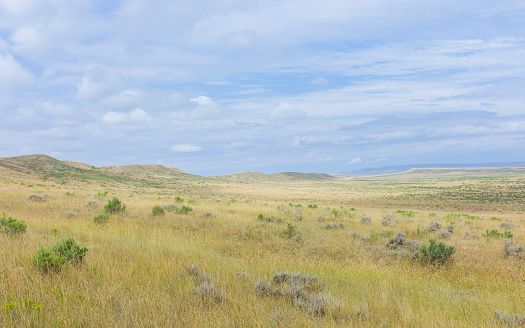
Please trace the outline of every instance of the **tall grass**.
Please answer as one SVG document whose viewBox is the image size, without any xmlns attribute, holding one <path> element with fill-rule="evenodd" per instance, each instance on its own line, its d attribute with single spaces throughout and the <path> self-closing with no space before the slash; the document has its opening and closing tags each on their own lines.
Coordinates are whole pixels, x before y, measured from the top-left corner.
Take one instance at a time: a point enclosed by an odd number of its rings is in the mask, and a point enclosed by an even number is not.
<svg viewBox="0 0 525 328">
<path fill-rule="evenodd" d="M 105 225 L 93 223 L 93 216 L 101 212 L 104 204 L 84 206 L 101 187 L 87 184 L 70 187 L 75 196 L 67 196 L 62 188 L 51 187 L 44 192 L 49 195 L 46 202 L 26 201 L 31 190 L 17 184 L 0 184 L 0 211 L 27 222 L 27 232 L 19 237 L 0 233 L 0 327 L 136 327 L 147 326 L 188 327 L 309 327 L 488 327 L 494 324 L 494 312 L 525 314 L 525 294 L 523 288 L 525 261 L 512 257 L 503 257 L 503 239 L 462 239 L 464 232 L 481 235 L 485 230 L 496 228 L 497 221 L 459 218 L 455 221 L 455 230 L 445 243 L 455 247 L 454 261 L 439 267 L 423 264 L 386 247 L 389 238 L 380 233 L 387 228 L 380 223 L 385 213 L 393 214 L 388 229 L 405 233 L 407 237 L 424 243 L 437 236 L 437 232 L 425 232 L 430 223 L 446 216 L 447 212 L 433 211 L 437 218 L 419 209 L 408 220 L 393 207 L 384 206 L 380 209 L 332 201 L 333 190 L 319 190 L 316 202 L 320 208 L 308 208 L 304 201 L 299 221 L 296 207 L 286 205 L 299 199 L 288 200 L 284 191 L 272 197 L 263 190 L 259 196 L 251 186 L 241 185 L 232 186 L 253 195 L 251 201 L 229 201 L 229 197 L 180 194 L 185 199 L 196 198 L 192 211 L 185 214 L 170 212 L 157 216 L 151 215 L 153 206 L 172 204 L 177 193 L 168 192 L 160 197 L 153 189 L 138 193 L 124 187 L 110 189 L 108 198 L 119 197 L 126 205 L 126 211 L 112 215 Z M 254 291 L 255 282 L 281 271 L 300 272 L 305 275 L 317 276 L 325 285 L 323 292 L 341 303 L 340 316 L 314 315 L 284 298 L 262 297 Z M 67 265 L 58 272 L 43 274 L 33 265 L 32 258 L 41 246 L 48 248 L 68 236 L 89 249 L 81 265 Z M 203 296 L 211 285 L 225 296 L 221 302 L 208 302 Z M 289 222 L 301 233 L 302 239 L 281 238 Z M 359 210 L 336 215 L 325 207 L 356 206 Z M 207 277 L 197 281 L 186 268 L 196 264 Z M 281 218 L 282 222 L 257 221 L 258 213 Z M 523 245 L 525 237 L 520 227 L 513 230 L 513 239 Z M 344 223 L 344 229 L 322 229 L 328 224 Z M 360 224 L 362 215 L 371 215 L 371 224 Z M 507 217 L 519 225 L 523 224 L 515 214 Z M 71 210 L 78 215 L 67 218 L 62 214 Z M 362 242 L 360 237 L 373 235 L 370 242 Z M 483 216 L 482 212 L 471 215 Z"/>
</svg>

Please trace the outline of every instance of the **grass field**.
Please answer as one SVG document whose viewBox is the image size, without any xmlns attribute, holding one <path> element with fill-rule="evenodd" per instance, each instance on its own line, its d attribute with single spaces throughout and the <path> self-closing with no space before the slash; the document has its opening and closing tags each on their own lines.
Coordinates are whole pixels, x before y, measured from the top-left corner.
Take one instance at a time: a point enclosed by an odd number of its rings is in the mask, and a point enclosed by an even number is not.
<svg viewBox="0 0 525 328">
<path fill-rule="evenodd" d="M 525 322 L 525 254 L 521 259 L 519 250 L 504 257 L 504 236 L 483 236 L 488 230 L 509 231 L 517 244 L 525 245 L 525 177 L 521 175 L 461 178 L 417 179 L 390 178 L 351 180 L 293 180 L 250 178 L 216 178 L 150 183 L 130 183 L 126 180 L 101 181 L 84 179 L 64 181 L 63 176 L 45 180 L 4 172 L 0 182 L 0 212 L 27 222 L 27 232 L 16 235 L 0 232 L 0 327 L 9 327 L 408 327 L 478 327 L 509 326 Z M 57 272 L 42 273 L 32 261 L 41 246 L 48 248 L 69 236 L 89 250 L 81 264 L 66 264 Z M 406 248 L 391 249 L 385 246 L 398 230 L 409 240 L 428 245 L 431 237 L 456 248 L 451 261 L 444 265 L 431 265 L 417 258 Z M 118 197 L 127 207 L 122 213 L 111 214 L 105 225 L 93 222 L 108 200 Z M 193 210 L 185 214 L 174 211 L 154 216 L 151 209 L 156 205 L 188 206 Z M 48 196 L 43 202 L 27 200 L 31 194 Z M 426 231 L 433 221 L 441 224 L 436 231 Z M 454 226 L 451 234 L 444 233 L 448 225 Z M 109 191 L 103 199 L 96 198 L 104 191 Z"/>
</svg>

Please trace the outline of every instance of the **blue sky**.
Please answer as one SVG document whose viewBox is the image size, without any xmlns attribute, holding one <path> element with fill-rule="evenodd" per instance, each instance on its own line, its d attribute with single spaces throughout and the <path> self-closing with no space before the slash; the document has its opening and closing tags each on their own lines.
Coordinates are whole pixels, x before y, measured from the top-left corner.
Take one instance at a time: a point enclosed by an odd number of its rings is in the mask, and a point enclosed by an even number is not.
<svg viewBox="0 0 525 328">
<path fill-rule="evenodd" d="M 369 167 L 408 164 L 503 162 L 525 161 L 525 1 L 512 0 L 490 1 L 361 0 L 299 0 L 131 1 L 0 0 L 0 157 L 44 153 L 60 159 L 85 162 L 96 166 L 127 164 L 160 164 L 177 167 L 193 174 L 210 175 L 247 171 L 272 172 L 289 171 L 339 173 Z"/>
</svg>

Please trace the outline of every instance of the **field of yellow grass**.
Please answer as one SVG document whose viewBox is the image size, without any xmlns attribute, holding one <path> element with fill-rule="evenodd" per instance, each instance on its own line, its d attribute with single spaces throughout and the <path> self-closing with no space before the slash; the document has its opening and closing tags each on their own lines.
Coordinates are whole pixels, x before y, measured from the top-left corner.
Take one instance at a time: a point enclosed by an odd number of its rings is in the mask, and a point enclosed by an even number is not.
<svg viewBox="0 0 525 328">
<path fill-rule="evenodd" d="M 440 200 L 408 195 L 414 188 L 388 181 L 282 183 L 268 184 L 215 181 L 182 191 L 164 188 L 138 190 L 126 186 L 112 187 L 91 183 L 64 185 L 7 179 L 0 181 L 0 212 L 27 222 L 27 232 L 15 236 L 0 232 L 0 327 L 490 327 L 518 323 L 525 314 L 525 259 L 514 256 L 504 256 L 504 237 L 482 237 L 488 229 L 506 230 L 501 224 L 507 221 L 516 243 L 525 245 L 524 215 L 521 209 L 511 209 L 513 203 L 483 204 L 461 196 L 458 190 Z M 436 239 L 448 225 L 453 225 L 453 233 L 442 241 L 456 249 L 452 262 L 442 266 L 429 265 L 413 258 L 403 249 L 394 250 L 385 246 L 398 230 L 408 238 L 427 245 L 431 238 Z M 81 265 L 66 265 L 58 272 L 41 273 L 32 261 L 40 246 L 48 248 L 68 236 L 89 249 Z M 92 218 L 102 212 L 105 202 L 116 196 L 127 206 L 124 212 L 112 215 L 105 224 L 95 224 Z M 151 209 L 156 205 L 188 206 L 193 210 L 185 215 L 168 212 L 154 217 Z M 307 286 L 292 284 L 294 276 L 316 284 Z M 27 200 L 31 194 L 48 195 L 45 202 Z M 505 190 L 488 179 L 487 190 Z M 442 227 L 430 233 L 426 230 L 435 221 Z M 94 196 L 102 190 L 110 190 L 103 200 Z M 275 275 L 280 272 L 290 284 L 279 282 Z M 523 179 L 509 183 L 523 188 Z M 295 297 L 292 289 L 297 287 L 302 296 Z M 445 180 L 443 188 L 456 184 Z M 402 201 L 405 191 L 408 201 L 404 207 Z M 456 210 L 451 214 L 450 207 L 453 202 Z M 177 195 L 185 200 L 175 203 Z M 273 290 L 264 291 L 263 284 Z M 368 215 L 372 221 L 361 220 Z"/>
</svg>

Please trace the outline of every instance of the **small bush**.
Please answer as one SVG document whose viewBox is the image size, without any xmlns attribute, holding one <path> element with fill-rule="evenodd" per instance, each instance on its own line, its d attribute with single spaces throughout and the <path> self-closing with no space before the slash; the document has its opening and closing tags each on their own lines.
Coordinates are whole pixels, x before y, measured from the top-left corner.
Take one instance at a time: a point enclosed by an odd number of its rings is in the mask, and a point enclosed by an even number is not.
<svg viewBox="0 0 525 328">
<path fill-rule="evenodd" d="M 105 192 L 98 191 L 100 192 L 96 192 L 98 193 L 94 195 L 95 198 L 102 199 L 106 197 L 108 193 L 108 191 L 103 191 Z"/>
<path fill-rule="evenodd" d="M 179 196 L 178 196 L 176 197 L 175 197 L 174 201 L 178 203 L 181 203 L 185 200 Z"/>
<path fill-rule="evenodd" d="M 48 250 L 47 248 L 41 247 L 33 258 L 33 263 L 38 269 L 44 273 L 53 272 L 58 272 L 65 263 L 77 264 L 82 262 L 88 250 L 86 247 L 82 247 L 76 244 L 76 243 L 72 237 L 68 237 L 58 242 Z"/>
<path fill-rule="evenodd" d="M 96 207 L 98 204 L 99 203 L 95 200 L 90 200 L 86 202 L 85 205 L 87 207 Z"/>
<path fill-rule="evenodd" d="M 371 224 L 372 219 L 371 215 L 362 215 L 361 220 L 360 222 L 364 224 Z"/>
<path fill-rule="evenodd" d="M 104 213 L 101 213 L 93 218 L 93 222 L 97 223 L 98 224 L 102 224 L 106 223 L 109 218 L 109 215 Z"/>
<path fill-rule="evenodd" d="M 43 202 L 47 201 L 47 195 L 39 195 L 33 194 L 28 197 L 28 201 Z"/>
<path fill-rule="evenodd" d="M 8 234 L 15 235 L 21 234 L 26 232 L 27 225 L 25 221 L 10 217 L 6 217 L 4 212 L 3 215 L 0 219 L 0 231 L 2 231 Z"/>
<path fill-rule="evenodd" d="M 512 238 L 513 236 L 513 234 L 508 230 L 507 230 L 502 233 L 500 232 L 496 229 L 489 230 L 487 229 L 485 234 L 482 234 L 482 236 L 486 238 L 487 242 L 488 240 L 489 242 L 490 238 L 500 238 L 498 237 Z"/>
<path fill-rule="evenodd" d="M 327 230 L 331 230 L 344 229 L 344 224 L 340 222 L 341 223 L 338 223 L 328 224 L 323 227 L 322 228 L 322 229 Z"/>
<path fill-rule="evenodd" d="M 175 209 L 175 213 L 180 214 L 186 214 L 190 213 L 193 209 L 191 207 L 183 205 L 182 207 L 176 210 Z"/>
<path fill-rule="evenodd" d="M 58 272 L 61 268 L 65 262 L 65 259 L 58 256 L 53 252 L 47 249 L 42 246 L 37 252 L 33 258 L 33 262 L 36 267 L 43 273 L 54 272 Z"/>
<path fill-rule="evenodd" d="M 307 208 L 308 206 L 308 208 L 317 209 L 318 207 L 318 205 L 316 204 L 308 204 Z"/>
<path fill-rule="evenodd" d="M 287 226 L 287 228 L 281 232 L 281 235 L 282 237 L 290 239 L 290 238 L 294 237 L 299 234 L 297 231 L 297 227 L 290 223 L 288 223 Z"/>
<path fill-rule="evenodd" d="M 429 239 L 429 246 L 423 245 L 420 249 L 420 256 L 423 262 L 433 265 L 437 266 L 446 264 L 452 260 L 452 256 L 455 252 L 455 248 L 452 246 L 448 246 L 443 242 L 436 243 L 436 239 Z"/>
<path fill-rule="evenodd" d="M 152 209 L 152 214 L 153 216 L 157 216 L 164 215 L 165 211 L 164 213 L 164 208 L 159 205 L 155 205 Z"/>
<path fill-rule="evenodd" d="M 175 205 L 171 204 L 167 205 L 166 204 L 163 208 L 165 211 L 170 212 L 174 212 L 180 209 L 179 208 L 179 207 Z"/>
<path fill-rule="evenodd" d="M 115 214 L 124 211 L 126 207 L 125 206 L 119 199 L 115 197 L 112 200 L 108 200 L 108 202 L 105 206 L 104 204 L 104 212 L 110 214 Z"/>
<path fill-rule="evenodd" d="M 427 229 L 428 232 L 431 232 L 436 231 L 441 228 L 441 224 L 438 222 L 432 222 L 428 228 Z"/>
<path fill-rule="evenodd" d="M 525 250 L 523 246 L 519 244 L 518 244 L 513 240 L 509 239 L 505 239 L 504 246 L 504 257 L 506 258 L 510 256 L 512 256 L 516 257 L 520 259 L 525 259 Z"/>
<path fill-rule="evenodd" d="M 501 311 L 496 310 L 495 313 L 495 321 L 500 324 L 502 325 L 513 326 L 524 326 L 525 324 L 525 315 L 523 316 L 516 314 L 507 315 Z"/>
<path fill-rule="evenodd" d="M 257 220 L 261 221 L 265 218 L 264 217 L 263 213 L 259 213 L 257 217 Z"/>
</svg>

